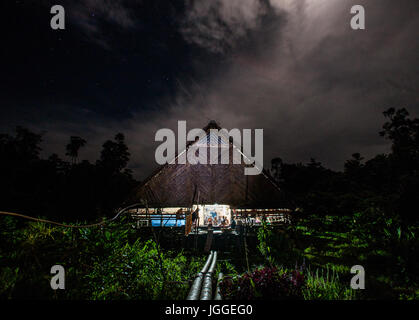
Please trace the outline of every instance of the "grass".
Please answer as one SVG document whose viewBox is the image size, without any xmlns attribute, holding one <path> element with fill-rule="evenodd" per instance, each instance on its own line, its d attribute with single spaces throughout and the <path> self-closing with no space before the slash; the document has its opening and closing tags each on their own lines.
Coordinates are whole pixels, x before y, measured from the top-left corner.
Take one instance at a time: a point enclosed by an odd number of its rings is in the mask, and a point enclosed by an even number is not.
<svg viewBox="0 0 419 320">
<path fill-rule="evenodd" d="M 332 220 L 329 216 L 323 223 L 312 224 L 309 219 L 301 221 L 293 228 L 294 238 L 298 244 L 301 255 L 307 262 L 312 270 L 307 275 L 308 288 L 305 292 L 305 299 L 382 299 L 417 299 L 418 295 L 417 271 L 411 258 L 415 255 L 415 230 L 410 232 L 414 235 L 407 240 L 401 239 L 399 229 L 395 228 L 395 232 L 382 235 L 378 225 L 358 229 L 351 225 L 342 227 L 333 224 Z M 361 292 L 352 290 L 349 285 L 351 276 L 350 267 L 357 264 L 363 265 L 366 271 L 366 289 Z"/>
<path fill-rule="evenodd" d="M 199 256 L 192 252 L 163 250 L 163 267 L 167 274 L 168 287 L 163 286 L 161 267 L 157 262 L 158 251 L 147 236 L 138 241 L 138 233 L 129 225 L 114 224 L 104 229 L 83 229 L 70 231 L 64 228 L 47 226 L 41 223 L 18 224 L 14 219 L 3 219 L 0 224 L 3 241 L 0 246 L 0 297 L 9 298 L 39 296 L 52 298 L 48 282 L 50 275 L 47 270 L 55 263 L 67 266 L 68 278 L 75 290 L 66 290 L 65 295 L 58 298 L 73 299 L 140 299 L 161 298 L 184 299 L 189 286 L 188 282 L 203 265 L 206 255 Z M 417 270 L 411 257 L 417 256 L 414 236 L 404 239 L 397 230 L 383 239 L 371 233 L 380 231 L 375 229 L 364 234 L 348 226 L 347 230 L 338 230 L 329 218 L 325 224 L 302 221 L 286 230 L 266 234 L 265 238 L 269 254 L 275 255 L 276 265 L 290 268 L 305 261 L 308 268 L 303 271 L 306 281 L 302 298 L 319 300 L 385 299 L 418 299 Z M 247 268 L 238 250 L 217 264 L 217 275 L 220 271 L 232 277 Z M 366 273 L 366 290 L 354 290 L 350 288 L 350 267 L 359 264 L 365 267 Z M 250 263 L 254 265 L 267 265 L 266 258 L 254 247 L 249 253 Z"/>
<path fill-rule="evenodd" d="M 326 265 L 326 268 L 316 268 L 314 272 L 309 268 L 305 274 L 306 284 L 305 288 L 303 290 L 304 299 L 309 300 L 351 300 L 358 299 L 359 295 L 358 291 L 351 289 L 348 283 L 344 283 L 340 278 L 338 274 L 348 270 L 345 266 Z"/>
</svg>

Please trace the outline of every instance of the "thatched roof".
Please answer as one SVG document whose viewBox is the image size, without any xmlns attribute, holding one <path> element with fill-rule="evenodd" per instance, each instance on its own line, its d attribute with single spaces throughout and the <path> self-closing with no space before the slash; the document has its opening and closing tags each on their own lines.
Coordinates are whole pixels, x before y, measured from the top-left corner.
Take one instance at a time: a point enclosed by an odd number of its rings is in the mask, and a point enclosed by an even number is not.
<svg viewBox="0 0 419 320">
<path fill-rule="evenodd" d="M 151 207 L 190 207 L 192 202 L 202 204 L 227 204 L 236 208 L 281 208 L 285 206 L 280 190 L 268 172 L 264 170 L 260 175 L 244 175 L 245 164 L 232 164 L 232 154 L 236 146 L 227 137 L 227 141 L 223 139 L 217 139 L 218 144 L 225 144 L 221 147 L 229 148 L 230 155 L 228 164 L 182 164 L 176 162 L 177 155 L 172 164 L 164 164 L 137 187 L 129 198 L 127 204 L 146 202 Z M 208 134 L 204 139 L 197 140 L 188 144 L 186 150 L 192 145 L 204 141 L 213 144 L 213 139 L 210 135 L 210 129 L 222 129 L 212 120 L 203 130 Z"/>
</svg>

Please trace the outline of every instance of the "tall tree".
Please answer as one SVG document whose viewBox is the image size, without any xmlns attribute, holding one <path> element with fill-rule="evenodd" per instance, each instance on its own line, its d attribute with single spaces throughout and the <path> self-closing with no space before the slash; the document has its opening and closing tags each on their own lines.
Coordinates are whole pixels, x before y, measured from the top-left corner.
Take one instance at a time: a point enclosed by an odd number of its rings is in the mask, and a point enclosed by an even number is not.
<svg viewBox="0 0 419 320">
<path fill-rule="evenodd" d="M 352 159 L 347 160 L 344 165 L 344 172 L 350 175 L 355 174 L 363 167 L 362 161 L 365 159 L 359 154 L 361 153 L 355 153 L 353 154 L 352 155 Z"/>
<path fill-rule="evenodd" d="M 407 169 L 417 168 L 419 161 L 419 118 L 412 119 L 408 118 L 409 114 L 407 110 L 404 108 L 396 110 L 395 108 L 390 108 L 383 113 L 383 115 L 390 120 L 383 125 L 383 131 L 380 132 L 380 135 L 388 139 L 392 142 L 392 148 L 393 154 L 401 164 L 403 166 Z"/>
<path fill-rule="evenodd" d="M 271 161 L 271 173 L 276 182 L 280 182 L 282 165 L 283 165 L 283 162 L 281 158 L 277 157 L 278 158 L 273 158 Z"/>
<path fill-rule="evenodd" d="M 125 138 L 122 133 L 118 133 L 114 139 L 116 141 L 109 140 L 104 143 L 100 158 L 98 164 L 111 173 L 116 173 L 121 172 L 121 170 L 125 168 L 129 160 L 130 152 L 129 154 L 128 148 L 125 143 Z"/>
<path fill-rule="evenodd" d="M 82 138 L 77 136 L 71 136 L 70 138 L 70 142 L 66 147 L 66 155 L 70 157 L 73 164 L 75 164 L 77 161 L 79 151 L 81 147 L 85 146 L 86 142 L 87 141 Z"/>
<path fill-rule="evenodd" d="M 17 155 L 23 159 L 27 160 L 31 160 L 38 159 L 41 150 L 40 145 L 42 141 L 42 134 L 38 134 L 34 133 L 23 127 L 17 126 L 16 129 L 16 135 L 13 143 L 14 147 L 14 151 Z"/>
<path fill-rule="evenodd" d="M 392 142 L 392 153 L 389 158 L 391 166 L 391 171 L 395 173 L 395 179 L 391 181 L 395 188 L 395 196 L 399 198 L 396 202 L 396 207 L 395 211 L 402 216 L 403 220 L 408 223 L 412 221 L 417 221 L 417 191 L 419 188 L 419 118 L 410 119 L 408 111 L 405 108 L 399 109 L 390 108 L 383 113 L 389 121 L 384 124 L 380 135 L 388 139 Z"/>
</svg>

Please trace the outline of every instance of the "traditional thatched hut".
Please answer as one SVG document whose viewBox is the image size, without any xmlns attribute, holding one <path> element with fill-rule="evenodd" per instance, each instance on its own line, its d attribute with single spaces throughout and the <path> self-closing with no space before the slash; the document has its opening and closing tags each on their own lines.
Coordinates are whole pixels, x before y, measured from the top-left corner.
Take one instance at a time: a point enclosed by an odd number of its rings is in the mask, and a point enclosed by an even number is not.
<svg viewBox="0 0 419 320">
<path fill-rule="evenodd" d="M 210 129 L 222 130 L 215 121 L 211 121 L 204 129 L 206 136 L 189 143 L 186 147 L 186 151 L 194 144 L 204 144 L 209 148 L 227 148 L 230 155 L 228 164 L 205 164 L 201 163 L 195 164 L 177 164 L 176 159 L 180 153 L 176 157 L 170 164 L 164 164 L 137 187 L 127 201 L 127 205 L 138 203 L 140 207 L 147 206 L 152 213 L 171 213 L 178 212 L 181 207 L 186 211 L 195 205 L 207 206 L 208 211 L 214 212 L 218 215 L 228 210 L 227 218 L 232 214 L 238 214 L 245 212 L 252 214 L 270 214 L 289 211 L 283 209 L 286 205 L 279 187 L 268 172 L 264 170 L 258 175 L 244 175 L 245 163 L 233 164 L 233 152 L 240 152 L 230 137 L 214 136 Z M 205 215 L 200 217 L 204 219 Z"/>
</svg>

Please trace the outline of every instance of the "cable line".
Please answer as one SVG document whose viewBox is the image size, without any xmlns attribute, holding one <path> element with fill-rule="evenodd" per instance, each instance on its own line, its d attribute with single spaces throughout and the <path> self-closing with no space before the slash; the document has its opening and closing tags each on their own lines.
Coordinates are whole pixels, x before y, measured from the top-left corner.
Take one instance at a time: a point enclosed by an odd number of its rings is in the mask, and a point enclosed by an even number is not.
<svg viewBox="0 0 419 320">
<path fill-rule="evenodd" d="M 5 215 L 17 217 L 34 221 L 46 223 L 69 228 L 89 228 L 106 224 L 111 222 L 115 220 L 126 210 L 130 208 L 138 205 L 139 204 L 135 204 L 124 208 L 118 211 L 118 212 L 113 218 L 100 222 L 92 224 L 80 225 L 70 225 L 57 222 L 49 220 L 38 218 L 33 217 L 17 213 L 2 211 L 0 211 L 0 215 Z"/>
</svg>

